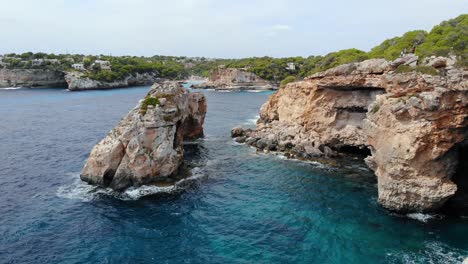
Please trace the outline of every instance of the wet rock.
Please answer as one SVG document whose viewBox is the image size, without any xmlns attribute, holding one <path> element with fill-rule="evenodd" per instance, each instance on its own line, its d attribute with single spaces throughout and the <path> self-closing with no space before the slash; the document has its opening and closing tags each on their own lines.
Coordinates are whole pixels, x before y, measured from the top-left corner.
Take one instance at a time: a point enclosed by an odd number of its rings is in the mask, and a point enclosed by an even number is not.
<svg viewBox="0 0 468 264">
<path fill-rule="evenodd" d="M 236 127 L 231 130 L 231 137 L 237 137 L 244 136 L 245 134 L 245 130 L 241 127 Z"/>
<path fill-rule="evenodd" d="M 324 146 L 323 151 L 323 152 L 325 156 L 325 157 L 330 158 L 335 157 L 339 154 L 338 153 L 327 146 Z"/>
<path fill-rule="evenodd" d="M 256 146 L 257 148 L 262 150 L 266 148 L 268 145 L 268 143 L 266 139 L 261 139 L 256 142 Z"/>
<path fill-rule="evenodd" d="M 239 136 L 241 137 L 236 137 L 235 140 L 237 143 L 245 143 L 246 139 L 246 137 L 244 136 Z"/>
<path fill-rule="evenodd" d="M 245 143 L 249 145 L 256 145 L 257 139 L 255 138 L 250 137 L 246 139 Z"/>
</svg>

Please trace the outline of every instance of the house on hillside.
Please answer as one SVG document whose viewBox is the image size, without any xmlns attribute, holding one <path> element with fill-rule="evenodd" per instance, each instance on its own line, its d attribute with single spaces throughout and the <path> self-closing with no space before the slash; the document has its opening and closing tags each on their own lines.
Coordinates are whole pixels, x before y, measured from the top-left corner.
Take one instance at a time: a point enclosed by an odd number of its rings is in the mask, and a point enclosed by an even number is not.
<svg viewBox="0 0 468 264">
<path fill-rule="evenodd" d="M 287 63 L 287 65 L 286 70 L 293 71 L 297 70 L 296 69 L 295 64 L 294 62 L 291 62 Z"/>
<path fill-rule="evenodd" d="M 74 63 L 76 64 L 72 64 L 72 68 L 76 70 L 83 71 L 85 70 L 84 64 L 82 63 Z"/>
<path fill-rule="evenodd" d="M 43 65 L 44 61 L 44 59 L 34 59 L 33 61 L 32 59 L 31 65 L 34 66 L 39 66 Z"/>
<path fill-rule="evenodd" d="M 51 64 L 60 64 L 60 61 L 57 59 L 45 59 L 45 61 L 50 63 Z"/>
<path fill-rule="evenodd" d="M 111 63 L 108 61 L 101 60 L 97 60 L 92 64 L 95 65 L 99 65 L 101 70 L 111 70 Z"/>
</svg>

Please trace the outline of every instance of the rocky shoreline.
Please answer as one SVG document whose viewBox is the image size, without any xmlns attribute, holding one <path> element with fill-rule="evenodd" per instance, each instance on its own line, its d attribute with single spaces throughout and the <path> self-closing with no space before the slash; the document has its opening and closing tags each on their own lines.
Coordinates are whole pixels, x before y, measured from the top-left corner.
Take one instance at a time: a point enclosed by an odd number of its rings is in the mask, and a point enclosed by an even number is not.
<svg viewBox="0 0 468 264">
<path fill-rule="evenodd" d="M 236 91 L 243 90 L 274 90 L 278 88 L 274 83 L 265 80 L 259 77 L 253 73 L 242 70 L 241 69 L 220 67 L 212 72 L 208 80 L 208 81 L 198 84 L 192 85 L 191 88 L 205 89 L 226 90 L 232 90 Z"/>
<path fill-rule="evenodd" d="M 0 69 L 0 88 L 13 87 L 66 87 L 67 85 L 65 78 L 65 73 L 59 71 L 44 69 Z"/>
<path fill-rule="evenodd" d="M 378 178 L 379 203 L 386 208 L 400 212 L 428 212 L 448 208 L 460 214 L 468 214 L 468 185 L 466 164 L 468 119 L 468 71 L 456 67 L 454 58 L 433 57 L 417 66 L 418 57 L 408 55 L 391 62 L 381 59 L 377 59 L 343 65 L 312 76 L 303 81 L 289 84 L 273 95 L 262 107 L 256 129 L 252 130 L 238 128 L 232 129 L 232 135 L 237 142 L 244 143 L 266 151 L 280 151 L 291 157 L 303 159 L 313 159 L 319 157 L 332 157 L 347 152 L 369 154 L 365 161 Z M 420 66 L 432 68 L 438 74 L 431 75 L 417 72 Z M 417 67 L 410 71 L 399 73 L 402 64 L 406 67 Z"/>
<path fill-rule="evenodd" d="M 128 188 L 151 184 L 177 184 L 179 169 L 183 163 L 183 140 L 193 139 L 203 136 L 203 125 L 207 107 L 204 95 L 200 93 L 190 93 L 177 82 L 164 82 L 160 84 L 154 84 L 145 99 L 140 101 L 138 105 L 128 113 L 108 135 L 92 149 L 91 153 L 80 175 L 82 180 L 91 184 L 107 187 L 120 191 Z"/>
<path fill-rule="evenodd" d="M 133 86 L 142 86 L 151 85 L 157 82 L 162 82 L 163 80 L 159 78 L 153 73 L 147 73 L 131 75 L 122 80 L 118 80 L 113 82 L 108 82 L 93 80 L 87 77 L 83 74 L 79 72 L 72 72 L 66 73 L 65 78 L 68 88 L 68 90 L 73 91 L 104 89 L 123 88 Z"/>
<path fill-rule="evenodd" d="M 104 89 L 122 88 L 134 86 L 148 86 L 153 84 L 156 82 L 162 82 L 166 79 L 159 78 L 155 73 L 145 73 L 141 74 L 137 73 L 129 76 L 121 80 L 117 80 L 112 82 L 99 81 L 88 78 L 83 73 L 75 71 L 71 72 L 64 72 L 55 70 L 43 69 L 0 69 L 0 88 L 15 87 L 25 87 L 29 88 L 44 87 L 64 87 L 71 91 L 95 90 Z"/>
</svg>

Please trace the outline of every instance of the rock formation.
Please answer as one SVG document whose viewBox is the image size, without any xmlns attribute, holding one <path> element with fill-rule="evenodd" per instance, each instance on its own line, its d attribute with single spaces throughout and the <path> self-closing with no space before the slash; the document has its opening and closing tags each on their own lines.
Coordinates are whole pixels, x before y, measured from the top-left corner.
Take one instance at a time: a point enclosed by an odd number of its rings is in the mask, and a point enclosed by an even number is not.
<svg viewBox="0 0 468 264">
<path fill-rule="evenodd" d="M 85 77 L 83 73 L 77 72 L 70 72 L 65 75 L 66 82 L 68 85 L 68 89 L 71 91 L 102 89 L 120 88 L 132 86 L 150 85 L 158 81 L 162 81 L 153 73 L 149 73 L 137 74 L 129 76 L 122 80 L 118 80 L 111 82 L 98 81 Z"/>
<path fill-rule="evenodd" d="M 415 66 L 416 57 L 409 55 L 391 62 L 381 59 L 368 60 L 358 63 L 345 64 L 310 77 L 304 81 L 292 83 L 281 89 L 262 106 L 260 118 L 254 131 L 233 130 L 233 134 L 238 142 L 245 142 L 260 149 L 284 151 L 297 158 L 309 158 L 319 156 L 334 156 L 338 152 L 370 150 L 372 156 L 366 157 L 366 163 L 375 173 L 378 179 L 379 202 L 386 208 L 402 212 L 419 212 L 434 211 L 446 205 L 460 212 L 468 209 L 468 175 L 466 161 L 467 154 L 468 100 L 468 73 L 466 69 L 456 68 L 454 58 L 433 57 L 424 62 L 425 67 L 430 67 L 439 74 L 433 75 L 423 74 L 416 71 L 397 73 L 403 64 L 407 67 Z"/>
<path fill-rule="evenodd" d="M 64 73 L 58 71 L 43 69 L 0 69 L 0 88 L 9 87 L 66 87 L 66 83 L 64 79 Z"/>
<path fill-rule="evenodd" d="M 138 186 L 160 182 L 174 182 L 178 169 L 182 163 L 184 153 L 182 143 L 184 139 L 193 139 L 203 135 L 203 124 L 206 111 L 206 103 L 204 95 L 197 93 L 190 93 L 176 82 L 165 82 L 161 84 L 155 84 L 146 97 L 134 109 L 130 111 L 108 135 L 92 149 L 91 153 L 81 173 L 81 179 L 89 183 L 104 186 L 108 186 L 116 190 L 122 190 L 131 186 Z"/>
<path fill-rule="evenodd" d="M 208 81 L 197 85 L 193 85 L 193 88 L 201 88 L 221 90 L 272 90 L 277 88 L 274 84 L 259 77 L 253 73 L 245 71 L 240 69 L 232 68 L 227 68 L 220 67 L 212 72 Z"/>
<path fill-rule="evenodd" d="M 98 81 L 85 77 L 83 73 L 77 72 L 67 72 L 45 69 L 0 69 L 0 88 L 9 87 L 67 87 L 71 91 L 101 89 L 121 88 L 124 87 L 150 85 L 156 82 L 163 81 L 154 73 L 147 73 L 131 75 L 122 80 L 111 82 Z"/>
</svg>

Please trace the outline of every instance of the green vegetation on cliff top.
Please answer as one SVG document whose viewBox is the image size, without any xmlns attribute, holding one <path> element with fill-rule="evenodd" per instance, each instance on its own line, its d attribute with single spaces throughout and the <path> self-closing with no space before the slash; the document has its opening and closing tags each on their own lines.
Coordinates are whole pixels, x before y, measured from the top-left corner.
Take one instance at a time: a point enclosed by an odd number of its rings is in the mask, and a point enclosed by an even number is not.
<svg viewBox="0 0 468 264">
<path fill-rule="evenodd" d="M 342 64 L 362 61 L 367 59 L 376 58 L 384 58 L 388 60 L 393 60 L 400 56 L 401 52 L 413 52 L 422 59 L 431 56 L 447 56 L 450 54 L 457 56 L 460 66 L 468 67 L 468 14 L 464 14 L 453 19 L 443 22 L 436 26 L 429 32 L 422 30 L 418 30 L 407 32 L 403 36 L 391 38 L 384 41 L 379 45 L 367 52 L 356 49 L 347 49 L 330 53 L 324 56 L 310 56 L 306 58 L 299 57 L 283 58 L 272 58 L 268 57 L 252 58 L 233 60 L 219 60 L 215 62 L 199 63 L 192 71 L 201 76 L 208 76 L 209 70 L 218 65 L 226 65 L 226 67 L 245 68 L 250 71 L 265 79 L 278 82 L 291 75 L 301 78 L 308 76 L 314 73 L 326 70 Z M 295 70 L 289 70 L 285 68 L 289 62 L 295 63 Z M 428 73 L 428 68 L 423 70 Z"/>
</svg>

